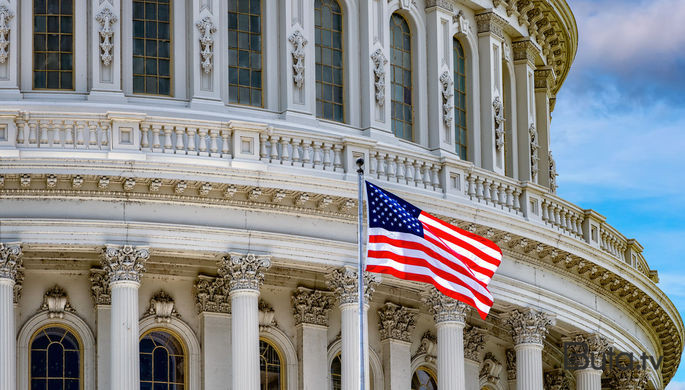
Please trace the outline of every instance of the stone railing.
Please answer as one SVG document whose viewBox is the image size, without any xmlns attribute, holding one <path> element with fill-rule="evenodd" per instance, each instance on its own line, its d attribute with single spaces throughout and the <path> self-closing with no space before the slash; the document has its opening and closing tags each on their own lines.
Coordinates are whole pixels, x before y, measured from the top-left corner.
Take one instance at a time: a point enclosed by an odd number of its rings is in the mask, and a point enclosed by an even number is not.
<svg viewBox="0 0 685 390">
<path fill-rule="evenodd" d="M 472 163 L 434 154 L 416 145 L 404 144 L 386 144 L 361 136 L 345 136 L 276 128 L 262 124 L 237 121 L 223 122 L 172 118 L 150 117 L 143 114 L 118 113 L 94 114 L 28 113 L 13 111 L 0 111 L 0 157 L 20 158 L 25 151 L 33 158 L 46 151 L 51 159 L 59 157 L 58 150 L 85 150 L 89 157 L 104 159 L 114 152 L 119 160 L 129 154 L 136 154 L 135 159 L 153 159 L 164 154 L 164 161 L 185 164 L 196 158 L 192 163 L 230 166 L 237 161 L 250 161 L 254 164 L 263 164 L 267 170 L 298 169 L 305 176 L 309 170 L 341 180 L 354 180 L 355 159 L 364 155 L 367 159 L 367 176 L 381 182 L 454 199 L 460 198 L 472 202 L 475 206 L 489 209 L 540 224 L 564 236 L 583 241 L 656 280 L 656 275 L 649 268 L 641 253 L 643 248 L 634 240 L 629 240 L 604 221 L 604 217 L 591 210 L 584 210 L 558 197 L 539 185 L 519 181 L 476 167 Z M 69 152 L 64 158 L 73 158 L 74 152 Z"/>
</svg>

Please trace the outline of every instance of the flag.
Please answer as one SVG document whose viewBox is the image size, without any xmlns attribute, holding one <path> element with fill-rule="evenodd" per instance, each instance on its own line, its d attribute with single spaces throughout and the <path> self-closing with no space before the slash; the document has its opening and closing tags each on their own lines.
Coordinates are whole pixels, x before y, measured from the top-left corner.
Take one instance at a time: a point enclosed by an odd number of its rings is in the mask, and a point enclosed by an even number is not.
<svg viewBox="0 0 685 390">
<path fill-rule="evenodd" d="M 482 318 L 486 317 L 493 304 L 493 299 L 487 287 L 501 262 L 502 256 L 501 249 L 491 241 L 447 223 L 425 212 L 395 195 L 366 181 L 368 213 L 367 271 L 390 274 L 402 279 L 431 283 L 444 294 L 474 307 Z"/>
</svg>

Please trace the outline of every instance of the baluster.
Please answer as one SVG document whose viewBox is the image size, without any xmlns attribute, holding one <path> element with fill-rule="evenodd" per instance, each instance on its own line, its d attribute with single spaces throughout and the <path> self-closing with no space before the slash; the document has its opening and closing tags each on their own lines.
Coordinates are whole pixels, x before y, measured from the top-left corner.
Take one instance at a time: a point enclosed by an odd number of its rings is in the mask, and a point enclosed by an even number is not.
<svg viewBox="0 0 685 390">
<path fill-rule="evenodd" d="M 513 190 L 512 186 L 508 185 L 507 185 L 505 189 L 505 194 L 506 198 L 505 203 L 508 210 L 511 211 L 513 207 Z"/>
<path fill-rule="evenodd" d="M 386 173 L 388 181 L 392 182 L 396 181 L 396 166 L 395 157 L 388 154 L 386 157 L 386 161 L 387 171 Z"/>
<path fill-rule="evenodd" d="M 280 141 L 281 145 L 281 164 L 286 165 L 290 165 L 290 157 L 289 148 L 290 138 L 286 137 L 281 137 Z"/>
<path fill-rule="evenodd" d="M 442 189 L 441 188 L 440 178 L 439 174 L 440 168 L 437 164 L 433 164 L 431 168 L 432 174 L 432 179 L 433 189 L 437 191 Z"/>
<path fill-rule="evenodd" d="M 375 177 L 376 173 L 377 165 L 376 152 L 372 150 L 370 151 L 369 152 L 369 174 L 371 177 Z"/>
<path fill-rule="evenodd" d="M 155 151 L 160 151 L 161 142 L 160 141 L 160 134 L 161 126 L 157 124 L 154 124 L 150 127 L 152 127 L 152 150 Z"/>
<path fill-rule="evenodd" d="M 330 144 L 324 143 L 323 146 L 323 166 L 324 170 L 331 170 L 332 160 L 331 156 L 332 150 L 332 145 Z"/>
<path fill-rule="evenodd" d="M 209 129 L 210 144 L 209 148 L 212 156 L 215 156 L 219 150 L 218 145 L 217 139 L 218 135 L 218 129 L 217 129 L 211 128 L 213 129 Z"/>
<path fill-rule="evenodd" d="M 522 209 L 521 204 L 521 198 L 522 192 L 519 188 L 515 188 L 514 191 L 513 204 L 514 210 L 519 213 Z"/>
<path fill-rule="evenodd" d="M 547 200 L 543 200 L 541 203 L 541 217 L 544 222 L 548 222 L 549 218 L 548 209 L 548 204 Z"/>
<path fill-rule="evenodd" d="M 386 160 L 386 155 L 381 153 L 377 153 L 377 176 L 379 180 L 386 180 L 387 178 L 386 169 L 386 165 L 385 158 Z"/>
<path fill-rule="evenodd" d="M 414 185 L 419 188 L 422 184 L 423 180 L 421 169 L 421 162 L 417 160 L 414 160 Z"/>
<path fill-rule="evenodd" d="M 17 135 L 16 142 L 18 146 L 22 145 L 24 142 L 26 137 L 25 136 L 25 131 L 26 123 L 24 120 L 18 119 L 17 121 L 16 119 L 17 127 Z"/>
<path fill-rule="evenodd" d="M 201 155 L 206 156 L 208 155 L 207 150 L 207 139 L 208 129 L 206 128 L 198 128 L 199 140 L 199 144 L 198 148 L 200 156 Z"/>
<path fill-rule="evenodd" d="M 499 204 L 499 185 L 493 180 L 491 183 L 491 199 L 493 206 L 498 206 Z"/>
<path fill-rule="evenodd" d="M 149 135 L 150 125 L 146 123 L 144 123 L 140 125 L 141 131 L 141 150 L 147 149 L 149 146 Z"/>
<path fill-rule="evenodd" d="M 557 227 L 559 227 L 561 223 L 561 217 L 560 213 L 561 209 L 560 209 L 559 205 L 554 205 L 554 222 Z"/>
<path fill-rule="evenodd" d="M 567 210 L 566 215 L 566 229 L 569 233 L 573 234 L 573 226 L 571 223 L 571 219 L 572 215 L 570 210 Z"/>
<path fill-rule="evenodd" d="M 507 195 L 506 193 L 507 185 L 503 183 L 500 183 L 498 187 L 499 197 L 498 202 L 502 207 L 503 210 L 507 205 Z"/>
<path fill-rule="evenodd" d="M 263 161 L 267 161 L 268 156 L 266 143 L 267 141 L 267 135 L 263 133 L 260 133 L 259 137 L 260 141 L 260 160 Z"/>
<path fill-rule="evenodd" d="M 483 197 L 486 204 L 490 202 L 491 198 L 490 189 L 490 184 L 488 180 L 484 178 L 483 183 Z"/>
<path fill-rule="evenodd" d="M 577 221 L 577 226 L 576 228 L 578 236 L 582 238 L 583 234 L 582 223 L 583 225 L 583 217 L 584 216 L 580 215 Z"/>
<path fill-rule="evenodd" d="M 45 121 L 41 121 L 40 124 L 40 144 L 48 144 L 48 130 L 49 122 Z"/>
<path fill-rule="evenodd" d="M 476 180 L 473 174 L 469 173 L 467 177 L 468 186 L 467 191 L 467 193 L 470 199 L 473 199 L 476 195 Z"/>
<path fill-rule="evenodd" d="M 292 149 L 292 156 L 291 154 L 292 165 L 298 167 L 302 166 L 301 162 L 301 158 L 300 145 L 302 141 L 293 138 L 291 143 Z"/>
<path fill-rule="evenodd" d="M 173 126 L 169 125 L 163 125 L 164 143 L 163 152 L 166 153 L 171 153 L 173 148 L 172 135 L 173 130 Z"/>
<path fill-rule="evenodd" d="M 408 185 L 413 185 L 414 181 L 414 168 L 412 162 L 408 157 L 405 161 L 405 183 Z"/>
<path fill-rule="evenodd" d="M 274 163 L 278 161 L 278 136 L 274 135 L 271 135 L 269 139 L 270 145 L 270 163 Z"/>
<path fill-rule="evenodd" d="M 321 142 L 314 141 L 312 142 L 313 148 L 313 160 L 314 168 L 317 169 L 322 169 L 323 167 L 323 159 L 322 152 L 321 147 L 322 149 L 323 143 Z"/>
<path fill-rule="evenodd" d="M 477 185 L 476 194 L 477 199 L 480 201 L 484 199 L 484 179 L 480 177 L 477 177 L 476 182 Z"/>
<path fill-rule="evenodd" d="M 397 156 L 397 169 L 396 174 L 397 182 L 401 184 L 405 184 L 406 183 L 405 178 L 405 160 L 407 160 L 403 157 Z"/>
<path fill-rule="evenodd" d="M 427 189 L 430 189 L 432 185 L 432 182 L 430 168 L 428 164 L 429 163 L 424 162 L 422 169 L 423 183 L 423 187 Z"/>
<path fill-rule="evenodd" d="M 190 154 L 197 155 L 196 151 L 195 153 L 196 147 L 196 138 L 197 128 L 193 127 L 188 127 L 186 128 L 187 134 L 187 148 L 188 154 Z"/>
<path fill-rule="evenodd" d="M 76 129 L 77 135 L 76 133 L 76 138 L 77 148 L 81 148 L 85 147 L 85 123 L 80 121 L 78 122 L 77 123 Z"/>
<path fill-rule="evenodd" d="M 313 168 L 313 165 L 311 164 L 312 158 L 310 147 L 311 142 L 308 140 L 304 139 L 303 141 L 302 139 L 302 166 L 306 168 Z"/>
<path fill-rule="evenodd" d="M 37 125 L 35 121 L 30 121 L 29 124 L 29 144 L 34 146 L 37 142 L 37 133 L 36 129 Z"/>
<path fill-rule="evenodd" d="M 52 124 L 52 133 L 53 131 L 52 137 L 53 139 L 52 146 L 59 146 L 61 143 L 61 130 L 62 126 L 60 122 L 61 121 L 53 121 Z"/>
<path fill-rule="evenodd" d="M 74 138 L 73 134 L 74 128 L 73 121 L 65 121 L 65 126 L 64 130 L 65 134 L 65 144 L 68 145 L 73 145 L 74 143 Z"/>
<path fill-rule="evenodd" d="M 220 135 L 222 140 L 221 157 L 226 158 L 232 158 L 230 151 L 231 151 L 231 128 L 222 128 L 220 131 Z M 260 143 L 260 149 L 261 145 Z M 260 150 L 261 155 L 261 149 Z M 261 133 L 260 136 L 261 138 Z"/>
<path fill-rule="evenodd" d="M 98 143 L 97 138 L 97 123 L 95 122 L 90 122 L 88 123 L 89 133 L 89 140 L 88 138 L 89 150 L 92 146 L 93 149 Z"/>
<path fill-rule="evenodd" d="M 110 130 L 110 125 L 109 121 L 104 121 L 100 123 L 101 130 L 102 130 L 101 134 L 100 145 L 104 147 L 105 147 L 110 144 L 109 143 L 110 134 L 109 128 Z"/>
<path fill-rule="evenodd" d="M 333 151 L 334 153 L 334 161 L 333 163 L 335 172 L 343 172 L 342 153 L 343 146 L 341 145 L 334 145 Z"/>
<path fill-rule="evenodd" d="M 175 147 L 177 155 L 178 154 L 184 154 L 185 150 L 184 141 L 183 137 L 185 132 L 185 127 L 181 126 L 176 126 L 175 125 L 174 130 L 176 137 Z"/>
<path fill-rule="evenodd" d="M 575 214 L 571 214 L 570 217 L 570 228 L 571 226 L 570 232 L 572 235 L 577 236 L 577 232 L 578 233 L 576 229 L 577 225 L 576 222 L 577 218 Z"/>
</svg>

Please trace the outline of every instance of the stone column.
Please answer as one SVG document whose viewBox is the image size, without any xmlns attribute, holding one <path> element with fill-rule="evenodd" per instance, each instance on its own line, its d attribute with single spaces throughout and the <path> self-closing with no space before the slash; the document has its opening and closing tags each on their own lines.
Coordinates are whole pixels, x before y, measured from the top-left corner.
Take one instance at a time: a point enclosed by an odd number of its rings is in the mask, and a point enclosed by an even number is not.
<svg viewBox="0 0 685 390">
<path fill-rule="evenodd" d="M 232 318 L 240 319 L 231 325 L 231 354 L 237 358 L 233 360 L 232 389 L 253 390 L 260 390 L 259 335 L 259 313 L 258 304 L 259 290 L 264 278 L 264 271 L 270 267 L 271 263 L 269 256 L 256 256 L 252 254 L 244 254 L 232 253 L 223 258 L 219 270 L 219 275 L 227 280 L 230 293 Z"/>
<path fill-rule="evenodd" d="M 294 315 L 297 331 L 297 349 L 299 361 L 298 370 L 300 390 L 313 390 L 324 389 L 328 387 L 327 376 L 329 369 L 327 365 L 327 332 L 329 324 L 328 314 L 333 303 L 333 298 L 331 293 L 323 291 L 309 289 L 304 287 L 298 287 L 292 297 Z"/>
<path fill-rule="evenodd" d="M 112 321 L 111 320 L 111 294 L 109 274 L 102 269 L 93 267 L 90 271 L 91 290 L 91 294 L 94 301 L 96 313 L 96 337 L 98 341 L 96 347 L 96 356 L 97 390 L 108 390 L 110 387 L 110 365 L 111 353 L 110 338 Z"/>
<path fill-rule="evenodd" d="M 535 69 L 534 80 L 535 92 L 536 126 L 539 148 L 539 174 L 538 183 L 546 187 L 550 187 L 550 164 L 549 160 L 550 140 L 550 129 L 551 113 L 550 106 L 551 90 L 554 84 L 554 72 L 551 68 Z"/>
<path fill-rule="evenodd" d="M 535 65 L 535 58 L 537 50 L 535 45 L 530 39 L 521 41 L 513 42 L 514 64 L 514 68 L 516 83 L 516 89 L 515 93 L 517 104 L 517 113 L 516 117 L 517 121 L 518 171 L 519 179 L 523 181 L 531 181 L 536 182 L 537 177 L 533 178 L 532 171 L 531 154 L 529 130 L 535 123 L 534 73 Z"/>
<path fill-rule="evenodd" d="M 200 319 L 200 339 L 202 347 L 202 382 L 207 389 L 227 389 L 231 381 L 232 365 L 231 342 L 231 309 L 228 282 L 225 278 L 199 275 L 195 285 L 196 306 Z"/>
<path fill-rule="evenodd" d="M 510 328 L 514 340 L 516 355 L 516 380 L 518 390 L 543 390 L 542 350 L 544 345 L 544 340 L 548 331 L 548 327 L 553 324 L 551 318 L 546 314 L 527 308 L 525 309 L 516 309 L 509 313 L 505 321 L 506 326 Z"/>
<path fill-rule="evenodd" d="M 14 309 L 15 285 L 18 275 L 21 271 L 23 261 L 22 258 L 23 255 L 21 245 L 16 243 L 8 244 L 0 243 L 0 389 L 16 389 L 16 355 L 17 357 L 16 342 L 15 316 Z"/>
<path fill-rule="evenodd" d="M 140 278 L 145 270 L 145 264 L 149 257 L 149 249 L 141 247 L 134 248 L 130 245 L 119 246 L 107 245 L 103 251 L 102 260 L 103 269 L 107 272 L 110 281 L 111 299 L 110 358 L 110 385 L 111 390 L 128 389 L 136 389 L 140 387 L 139 372 L 139 325 L 138 292 L 140 284 Z"/>
<path fill-rule="evenodd" d="M 387 302 L 382 308 L 378 310 L 379 318 L 379 327 L 382 349 L 382 356 L 384 368 L 384 376 L 385 390 L 405 390 L 410 388 L 412 375 L 411 366 L 411 356 L 410 352 L 411 342 L 411 334 L 415 327 L 415 315 L 417 311 L 406 307 Z"/>
<path fill-rule="evenodd" d="M 604 354 L 609 347 L 608 341 L 603 337 L 597 334 L 575 334 L 577 335 L 562 339 L 564 346 L 564 353 L 568 358 L 569 364 L 578 368 L 574 373 L 576 380 L 576 386 L 578 390 L 601 390 L 601 378 L 603 371 L 602 367 L 603 365 Z M 574 358 L 576 356 L 585 356 L 585 361 L 580 361 Z"/>
<path fill-rule="evenodd" d="M 357 270 L 345 267 L 334 271 L 328 276 L 327 283 L 338 300 L 341 316 L 341 329 L 342 349 L 341 353 L 342 363 L 342 390 L 359 390 L 355 379 L 360 377 L 359 368 L 360 357 L 359 340 L 359 303 L 357 277 Z M 375 275 L 364 273 L 364 284 L 365 288 L 363 300 L 364 304 L 364 348 L 367 352 L 365 356 L 365 378 L 366 388 L 369 388 L 368 325 L 368 318 L 367 314 L 370 298 L 378 282 Z"/>
<path fill-rule="evenodd" d="M 633 368 L 625 366 L 621 367 L 615 367 L 609 374 L 612 389 L 631 390 L 643 390 L 647 389 L 648 376 L 646 371 L 640 368 L 639 363 Z"/>
<path fill-rule="evenodd" d="M 435 320 L 437 332 L 438 356 L 437 360 L 438 372 L 438 383 L 441 389 L 465 390 L 464 339 L 465 320 L 468 309 L 467 305 L 443 294 L 433 287 L 423 298 Z"/>
<path fill-rule="evenodd" d="M 485 332 L 483 329 L 467 325 L 464 332 L 464 347 L 465 369 L 465 390 L 479 390 L 480 368 L 480 364 L 481 360 L 480 355 L 485 346 Z"/>
</svg>

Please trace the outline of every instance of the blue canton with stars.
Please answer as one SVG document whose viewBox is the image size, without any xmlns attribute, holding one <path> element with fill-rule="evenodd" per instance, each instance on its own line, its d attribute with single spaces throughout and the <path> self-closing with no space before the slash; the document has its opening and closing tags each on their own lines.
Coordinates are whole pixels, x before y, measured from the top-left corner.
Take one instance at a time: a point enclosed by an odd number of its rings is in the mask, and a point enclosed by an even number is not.
<svg viewBox="0 0 685 390">
<path fill-rule="evenodd" d="M 423 237 L 424 235 L 422 223 L 418 220 L 421 210 L 397 196 L 378 187 L 366 181 L 368 207 L 369 211 L 369 228 L 382 228 L 390 231 L 408 233 Z"/>
</svg>

